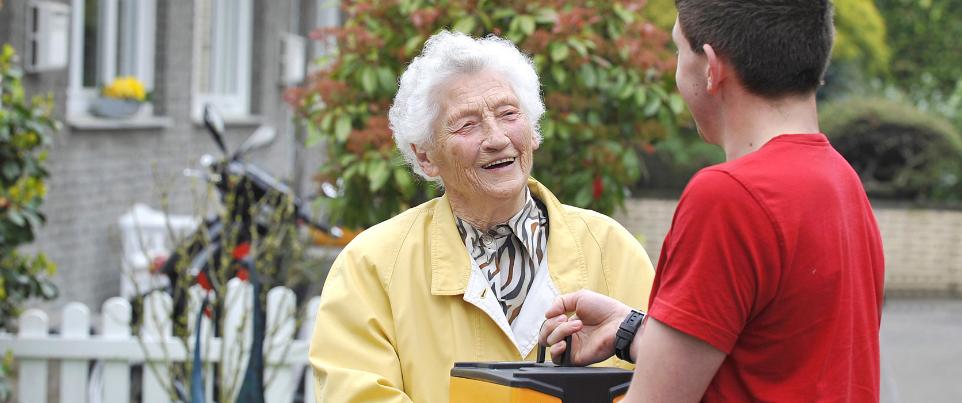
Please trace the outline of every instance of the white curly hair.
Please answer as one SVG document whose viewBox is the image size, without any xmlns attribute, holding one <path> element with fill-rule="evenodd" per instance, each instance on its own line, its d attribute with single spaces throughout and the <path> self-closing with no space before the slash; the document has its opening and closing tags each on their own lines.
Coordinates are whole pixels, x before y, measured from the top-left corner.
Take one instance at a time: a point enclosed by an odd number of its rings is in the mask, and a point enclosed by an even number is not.
<svg viewBox="0 0 962 403">
<path fill-rule="evenodd" d="M 413 171 L 425 179 L 438 182 L 440 178 L 429 178 L 418 165 L 411 144 L 421 147 L 428 145 L 433 139 L 433 132 L 440 110 L 440 106 L 435 96 L 440 85 L 453 76 L 460 74 L 480 72 L 484 70 L 495 72 L 508 82 L 518 99 L 520 108 L 530 123 L 535 143 L 540 145 L 541 137 L 538 123 L 545 110 L 540 90 L 540 82 L 531 59 L 525 55 L 511 42 L 493 35 L 477 40 L 461 33 L 443 30 L 428 38 L 420 55 L 414 59 L 400 78 L 399 88 L 389 112 L 389 121 L 396 145 Z"/>
</svg>

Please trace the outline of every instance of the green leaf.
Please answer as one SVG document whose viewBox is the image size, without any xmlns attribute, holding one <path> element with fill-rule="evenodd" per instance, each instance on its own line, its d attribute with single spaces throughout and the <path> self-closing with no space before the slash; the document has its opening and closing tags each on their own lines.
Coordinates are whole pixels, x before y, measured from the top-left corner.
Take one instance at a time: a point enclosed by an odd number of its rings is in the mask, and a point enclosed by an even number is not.
<svg viewBox="0 0 962 403">
<path fill-rule="evenodd" d="M 469 15 L 461 18 L 453 25 L 452 30 L 460 32 L 467 34 L 472 34 L 476 26 L 477 21 L 474 17 Z"/>
<path fill-rule="evenodd" d="M 683 98 L 677 94 L 671 94 L 669 98 L 669 105 L 671 109 L 674 114 L 681 114 L 685 107 Z"/>
<path fill-rule="evenodd" d="M 567 72 L 563 66 L 555 64 L 551 66 L 551 74 L 555 81 L 559 84 L 564 85 L 567 78 Z"/>
<path fill-rule="evenodd" d="M 489 15 L 482 10 L 478 7 L 479 8 L 476 12 L 476 17 L 480 20 L 482 29 L 485 31 L 491 31 L 494 25 L 494 23 Z"/>
<path fill-rule="evenodd" d="M 371 192 L 376 192 L 383 187 L 392 174 L 387 163 L 385 160 L 374 160 L 369 167 L 367 174 L 370 181 L 370 184 L 369 188 Z"/>
<path fill-rule="evenodd" d="M 337 141 L 342 143 L 347 141 L 349 135 L 352 129 L 350 116 L 346 114 L 341 114 L 337 119 L 335 127 L 335 137 Z"/>
<path fill-rule="evenodd" d="M 502 7 L 504 8 L 499 8 L 495 10 L 491 13 L 492 18 L 498 19 L 502 19 L 510 17 L 516 15 L 516 13 L 514 9 L 506 7 Z"/>
<path fill-rule="evenodd" d="M 21 215 L 29 225 L 29 228 L 36 232 L 42 228 L 43 220 L 38 215 L 33 212 L 28 210 L 24 210 Z"/>
<path fill-rule="evenodd" d="M 594 67 L 590 64 L 584 64 L 580 67 L 579 72 L 580 78 L 583 84 L 588 88 L 595 88 L 598 83 L 598 79 L 596 71 Z"/>
<path fill-rule="evenodd" d="M 634 95 L 635 104 L 639 107 L 643 107 L 646 103 L 647 97 L 647 91 L 645 87 L 638 87 L 635 92 Z"/>
<path fill-rule="evenodd" d="M 643 112 L 645 116 L 650 117 L 655 115 L 662 106 L 661 99 L 657 97 L 650 97 L 646 106 L 645 107 Z"/>
<path fill-rule="evenodd" d="M 8 212 L 8 216 L 10 220 L 15 226 L 19 227 L 23 227 L 26 223 L 24 218 L 19 211 L 11 208 Z"/>
<path fill-rule="evenodd" d="M 305 140 L 305 147 L 312 147 L 319 143 L 323 140 L 322 134 L 314 124 L 307 124 L 307 136 Z"/>
<path fill-rule="evenodd" d="M 391 67 L 383 66 L 378 69 L 378 78 L 380 82 L 380 86 L 384 89 L 391 93 L 396 92 L 398 83 L 397 82 L 397 77 L 394 73 L 390 68 Z"/>
<path fill-rule="evenodd" d="M 543 122 L 541 126 L 541 133 L 544 139 L 550 139 L 554 137 L 555 133 L 555 121 L 548 116 Z"/>
<path fill-rule="evenodd" d="M 582 56 L 587 56 L 588 52 L 587 48 L 583 42 L 577 38 L 568 38 L 568 44 L 578 52 Z"/>
<path fill-rule="evenodd" d="M 341 177 L 345 182 L 349 182 L 355 175 L 357 175 L 360 170 L 359 168 L 362 164 L 352 164 L 347 167 L 342 173 Z M 340 200 L 339 198 L 334 200 Z"/>
<path fill-rule="evenodd" d="M 636 180 L 640 177 L 641 173 L 640 161 L 637 155 L 633 150 L 629 149 L 625 149 L 625 151 L 622 155 L 622 163 L 625 168 L 626 172 L 626 176 L 632 181 Z"/>
<path fill-rule="evenodd" d="M 630 23 L 634 21 L 634 15 L 628 10 L 619 4 L 615 3 L 612 9 L 616 15 L 621 20 L 626 23 Z"/>
<path fill-rule="evenodd" d="M 558 137 L 563 140 L 567 140 L 570 138 L 571 134 L 571 127 L 568 125 L 559 123 L 556 130 L 558 134 Z"/>
<path fill-rule="evenodd" d="M 405 43 L 402 48 L 404 53 L 408 55 L 414 55 L 419 49 L 423 44 L 425 40 L 422 35 L 414 35 L 408 39 Z"/>
<path fill-rule="evenodd" d="M 569 47 L 562 43 L 556 42 L 549 45 L 549 51 L 551 60 L 555 62 L 559 62 L 565 60 L 568 56 L 570 52 Z"/>
<path fill-rule="evenodd" d="M 539 71 L 547 64 L 547 58 L 542 54 L 537 54 L 532 56 L 532 58 L 536 67 Z"/>
<path fill-rule="evenodd" d="M 395 169 L 393 175 L 395 184 L 399 190 L 406 195 L 413 193 L 414 189 L 414 183 L 412 179 L 410 171 L 405 167 Z"/>
<path fill-rule="evenodd" d="M 530 35 L 534 32 L 536 24 L 534 17 L 527 15 L 523 15 L 516 17 L 519 21 L 518 24 L 519 24 L 520 31 L 526 35 Z"/>
<path fill-rule="evenodd" d="M 589 184 L 584 184 L 578 190 L 575 196 L 574 201 L 575 206 L 584 208 L 588 207 L 591 203 L 593 199 L 593 187 Z"/>
<path fill-rule="evenodd" d="M 671 112 L 668 108 L 661 108 L 658 113 L 658 120 L 664 128 L 668 131 L 669 135 L 673 134 L 675 132 L 677 124 L 675 117 L 676 115 Z"/>
<path fill-rule="evenodd" d="M 625 83 L 621 88 L 621 90 L 618 95 L 618 98 L 622 100 L 626 100 L 632 96 L 636 89 L 636 87 L 629 83 Z"/>
<path fill-rule="evenodd" d="M 340 165 L 344 166 L 348 166 L 357 161 L 358 157 L 357 155 L 353 154 L 345 154 L 340 157 L 339 161 L 338 161 Z"/>
<path fill-rule="evenodd" d="M 659 86 L 652 86 L 652 91 L 662 99 L 667 98 L 668 95 L 665 89 Z"/>
<path fill-rule="evenodd" d="M 55 299 L 58 294 L 58 290 L 55 285 L 48 281 L 44 281 L 40 283 L 40 288 L 39 293 L 42 298 L 48 300 Z"/>
<path fill-rule="evenodd" d="M 332 129 L 332 125 L 333 121 L 334 113 L 325 113 L 320 123 L 320 131 L 331 133 Z"/>
<path fill-rule="evenodd" d="M 535 14 L 534 18 L 537 23 L 544 24 L 551 24 L 556 23 L 558 18 L 557 13 L 554 9 L 548 8 L 542 8 Z"/>
<path fill-rule="evenodd" d="M 3 165 L 2 171 L 3 175 L 7 180 L 12 182 L 16 180 L 20 176 L 21 170 L 19 166 L 16 161 L 6 161 Z"/>
<path fill-rule="evenodd" d="M 370 67 L 366 66 L 360 71 L 362 88 L 366 93 L 374 95 L 377 84 L 377 79 L 375 71 Z"/>
</svg>

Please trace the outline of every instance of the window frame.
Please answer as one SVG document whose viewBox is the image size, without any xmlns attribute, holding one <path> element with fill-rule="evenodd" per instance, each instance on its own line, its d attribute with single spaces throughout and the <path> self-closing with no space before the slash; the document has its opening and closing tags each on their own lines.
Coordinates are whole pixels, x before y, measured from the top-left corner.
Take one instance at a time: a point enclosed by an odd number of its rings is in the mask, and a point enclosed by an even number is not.
<svg viewBox="0 0 962 403">
<path fill-rule="evenodd" d="M 108 83 L 117 77 L 118 58 L 124 58 L 120 61 L 125 71 L 128 67 L 144 84 L 148 92 L 154 90 L 155 78 L 156 30 L 157 4 L 155 0 L 98 0 L 97 71 L 95 75 L 100 83 Z M 68 98 L 67 109 L 67 117 L 87 117 L 91 115 L 89 111 L 92 101 L 99 96 L 99 87 L 84 87 L 84 54 L 85 40 L 84 36 L 86 0 L 71 0 L 72 13 L 71 18 Z M 138 112 L 137 117 L 153 116 L 153 103 L 148 101 Z M 118 28 L 119 23 L 127 24 L 123 29 L 136 35 L 121 35 Z M 123 8 L 124 16 L 120 15 L 121 2 L 129 6 Z M 103 20 L 112 22 L 104 25 Z"/>
<path fill-rule="evenodd" d="M 343 25 L 343 18 L 340 7 L 340 0 L 314 0 L 314 13 L 310 30 L 326 28 L 335 28 Z M 321 58 L 336 52 L 336 42 L 334 38 L 330 37 L 323 40 L 313 40 L 310 49 L 311 54 L 307 66 L 307 74 L 315 73 L 328 65 L 333 60 L 327 60 L 326 63 L 320 63 Z"/>
<path fill-rule="evenodd" d="M 253 15 L 253 0 L 194 0 L 194 28 L 193 49 L 195 62 L 193 68 L 191 117 L 195 122 L 201 121 L 203 106 L 209 103 L 213 104 L 226 119 L 251 117 L 252 66 L 253 42 L 252 34 L 254 26 Z M 220 86 L 222 90 L 231 84 L 237 85 L 233 92 L 218 93 L 201 87 L 205 82 L 214 86 Z M 208 58 L 205 64 L 205 36 L 200 33 L 209 29 Z M 228 11 L 236 12 L 236 18 L 230 18 L 226 12 L 216 12 L 225 6 L 233 6 Z M 203 21 L 205 14 L 203 8 L 206 1 L 210 6 L 208 21 Z M 224 69 L 236 68 L 236 71 L 224 73 Z M 229 27 L 222 25 L 229 23 L 238 25 Z M 211 83 L 211 79 L 224 81 Z M 228 35 L 227 32 L 236 32 L 236 35 Z M 236 46 L 236 49 L 228 49 L 230 45 Z"/>
</svg>

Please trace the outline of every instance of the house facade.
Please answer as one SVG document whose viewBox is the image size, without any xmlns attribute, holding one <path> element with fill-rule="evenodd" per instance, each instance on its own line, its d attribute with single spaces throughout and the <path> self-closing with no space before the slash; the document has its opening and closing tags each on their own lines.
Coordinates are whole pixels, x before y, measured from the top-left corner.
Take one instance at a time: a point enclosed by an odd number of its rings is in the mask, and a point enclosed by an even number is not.
<svg viewBox="0 0 962 403">
<path fill-rule="evenodd" d="M 309 179 L 320 162 L 321 149 L 304 149 L 302 128 L 293 122 L 291 109 L 281 100 L 285 87 L 298 83 L 310 62 L 325 51 L 324 46 L 305 39 L 313 28 L 338 24 L 340 12 L 332 0 L 7 0 L 0 11 L 0 43 L 11 43 L 27 64 L 35 64 L 22 79 L 28 94 L 54 94 L 57 119 L 64 123 L 49 152 L 48 196 L 43 208 L 48 220 L 32 248 L 44 251 L 58 266 L 59 299 L 51 304 L 56 307 L 73 300 L 94 306 L 119 293 L 121 278 L 121 243 L 117 220 L 137 202 L 159 210 L 167 203 L 174 214 L 197 214 L 197 195 L 205 186 L 182 172 L 187 168 L 198 169 L 200 156 L 220 154 L 200 120 L 203 104 L 214 104 L 226 119 L 228 149 L 234 149 L 261 124 L 275 128 L 278 137 L 270 147 L 256 152 L 249 158 L 303 194 L 315 191 Z M 102 118 L 92 112 L 100 87 L 120 76 L 134 76 L 145 84 L 151 97 L 132 118 L 120 119 Z"/>
</svg>

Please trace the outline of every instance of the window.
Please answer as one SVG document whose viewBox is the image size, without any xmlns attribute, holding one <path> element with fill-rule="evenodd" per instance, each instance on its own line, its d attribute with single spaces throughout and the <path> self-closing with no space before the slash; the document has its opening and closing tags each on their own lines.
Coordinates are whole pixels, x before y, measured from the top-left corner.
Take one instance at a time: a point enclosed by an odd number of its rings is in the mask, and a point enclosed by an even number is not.
<svg viewBox="0 0 962 403">
<path fill-rule="evenodd" d="M 340 1 L 336 0 L 315 0 L 315 13 L 313 25 L 315 29 L 333 28 L 341 25 L 340 5 Z M 328 38 L 323 41 L 313 41 L 313 47 L 312 52 L 314 57 L 316 58 L 331 54 L 336 49 L 336 44 L 333 38 Z M 316 63 L 311 63 L 311 68 L 315 69 L 321 66 Z"/>
<path fill-rule="evenodd" d="M 215 105 L 225 117 L 250 115 L 252 24 L 252 0 L 195 0 L 195 67 L 193 118 L 199 121 L 203 105 L 210 103 Z"/>
<path fill-rule="evenodd" d="M 72 22 L 69 101 L 68 115 L 87 115 L 92 99 L 98 96 L 100 87 L 121 76 L 133 76 L 142 81 L 149 92 L 154 88 L 154 67 L 156 0 L 72 0 L 73 15 Z M 141 113 L 152 114 L 152 108 L 149 104 Z"/>
</svg>

